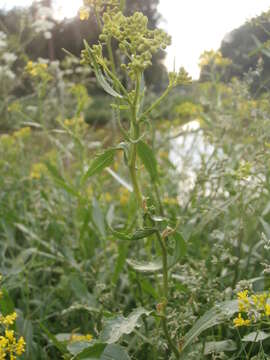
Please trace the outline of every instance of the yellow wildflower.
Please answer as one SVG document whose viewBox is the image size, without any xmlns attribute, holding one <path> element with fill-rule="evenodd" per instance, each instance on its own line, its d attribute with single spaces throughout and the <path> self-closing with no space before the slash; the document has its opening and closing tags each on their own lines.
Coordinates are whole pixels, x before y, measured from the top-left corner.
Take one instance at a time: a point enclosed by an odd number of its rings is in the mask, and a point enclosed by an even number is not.
<svg viewBox="0 0 270 360">
<path fill-rule="evenodd" d="M 265 307 L 265 312 L 266 316 L 270 316 L 270 304 L 266 304 Z"/>
<path fill-rule="evenodd" d="M 16 345 L 15 351 L 17 355 L 22 355 L 25 350 L 25 345 L 26 345 L 25 341 L 23 337 L 20 337 Z"/>
<path fill-rule="evenodd" d="M 39 163 L 35 163 L 37 164 L 33 164 L 31 169 L 30 176 L 31 179 L 35 179 L 39 180 L 42 176 L 43 175 L 46 173 L 47 169 L 45 165 L 46 164 Z"/>
<path fill-rule="evenodd" d="M 238 292 L 237 296 L 238 298 L 238 304 L 239 312 L 247 312 L 250 308 L 250 304 L 248 294 L 248 290 L 243 290 L 245 291 Z"/>
<path fill-rule="evenodd" d="M 29 137 L 31 133 L 31 128 L 29 127 L 24 127 L 19 130 L 14 132 L 13 135 L 14 137 L 18 139 L 21 138 L 21 139 Z"/>
<path fill-rule="evenodd" d="M 21 104 L 19 102 L 15 101 L 16 102 L 11 103 L 8 108 L 8 110 L 7 108 L 8 112 L 15 112 L 13 113 L 20 112 L 21 110 Z"/>
<path fill-rule="evenodd" d="M 14 334 L 14 330 L 10 330 L 9 327 L 13 325 L 18 315 L 14 312 L 5 316 L 0 313 L 0 323 L 1 329 L 4 329 L 4 334 L 0 335 L 0 360 L 6 360 L 7 358 L 11 360 L 16 360 L 16 356 L 22 355 L 25 350 L 25 341 L 23 337 L 21 337 L 17 340 Z M 0 282 L 2 278 L 0 274 Z M 0 292 L 2 295 L 1 291 Z"/>
<path fill-rule="evenodd" d="M 0 316 L 0 324 L 3 324 L 5 326 L 13 325 L 17 317 L 17 314 L 14 312 L 10 314 L 5 316 L 1 315 Z"/>
<path fill-rule="evenodd" d="M 90 9 L 85 7 L 81 7 L 79 11 L 80 20 L 85 21 L 83 20 L 88 20 L 90 15 Z"/>
<path fill-rule="evenodd" d="M 237 319 L 236 317 L 233 321 L 235 327 L 249 326 L 251 322 L 249 319 L 246 320 L 242 318 L 241 312 L 240 314 L 239 312 Z"/>
<path fill-rule="evenodd" d="M 124 187 L 120 187 L 120 203 L 123 207 L 124 206 L 128 203 L 129 197 L 129 191 L 128 189 Z"/>
<path fill-rule="evenodd" d="M 5 147 L 11 147 L 13 146 L 15 142 L 14 138 L 10 135 L 5 134 L 0 137 L 0 144 L 4 146 Z"/>
<path fill-rule="evenodd" d="M 268 296 L 266 293 L 262 293 L 264 294 L 254 295 L 253 294 L 252 299 L 254 304 L 258 311 L 259 310 L 263 310 L 265 307 Z"/>
<path fill-rule="evenodd" d="M 25 67 L 25 69 L 26 73 L 27 73 L 34 78 L 37 77 L 45 81 L 47 81 L 51 79 L 51 77 L 47 71 L 48 67 L 49 66 L 45 63 L 34 63 L 31 61 L 29 61 Z"/>
<path fill-rule="evenodd" d="M 168 205 L 179 205 L 178 199 L 177 198 L 165 197 L 164 198 L 164 203 Z"/>
<path fill-rule="evenodd" d="M 107 203 L 110 203 L 112 200 L 112 195 L 110 193 L 106 192 L 104 195 L 104 198 Z"/>
<path fill-rule="evenodd" d="M 93 337 L 91 334 L 81 335 L 76 334 L 72 334 L 70 340 L 72 342 L 86 341 L 90 341 L 94 338 Z"/>
</svg>

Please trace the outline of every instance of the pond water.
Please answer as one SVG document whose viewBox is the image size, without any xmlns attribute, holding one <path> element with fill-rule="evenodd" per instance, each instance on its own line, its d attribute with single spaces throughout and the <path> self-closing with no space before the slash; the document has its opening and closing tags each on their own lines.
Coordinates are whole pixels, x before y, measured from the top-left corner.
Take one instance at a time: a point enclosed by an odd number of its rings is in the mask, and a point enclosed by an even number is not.
<svg viewBox="0 0 270 360">
<path fill-rule="evenodd" d="M 178 200 L 182 203 L 186 201 L 189 193 L 194 187 L 198 172 L 203 162 L 205 162 L 209 160 L 213 154 L 215 149 L 213 145 L 209 144 L 206 139 L 198 121 L 195 120 L 179 128 L 179 132 L 180 136 L 173 138 L 170 142 L 170 148 L 169 158 L 176 168 L 179 173 L 179 193 L 181 193 L 181 199 Z"/>
</svg>

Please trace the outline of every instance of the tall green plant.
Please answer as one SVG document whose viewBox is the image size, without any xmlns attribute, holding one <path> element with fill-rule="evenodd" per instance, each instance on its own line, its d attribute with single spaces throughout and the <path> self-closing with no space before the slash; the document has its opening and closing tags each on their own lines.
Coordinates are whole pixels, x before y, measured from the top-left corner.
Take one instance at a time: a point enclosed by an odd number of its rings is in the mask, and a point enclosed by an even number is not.
<svg viewBox="0 0 270 360">
<path fill-rule="evenodd" d="M 182 67 L 178 73 L 173 72 L 169 74 L 169 82 L 165 92 L 148 107 L 144 108 L 144 99 L 147 90 L 144 85 L 144 73 L 147 68 L 151 67 L 153 55 L 161 49 L 165 49 L 172 42 L 169 36 L 161 29 L 149 30 L 148 25 L 148 18 L 138 11 L 128 17 L 124 15 L 125 2 L 114 0 L 84 0 L 85 7 L 81 9 L 81 19 L 87 19 L 91 10 L 94 12 L 101 31 L 98 44 L 90 46 L 85 42 L 85 49 L 82 53 L 82 61 L 92 69 L 100 86 L 110 95 L 114 98 L 113 108 L 117 114 L 118 124 L 124 140 L 114 147 L 106 150 L 93 161 L 84 177 L 84 182 L 91 176 L 100 172 L 111 164 L 117 151 L 123 151 L 126 165 L 128 169 L 137 204 L 137 231 L 129 238 L 136 239 L 146 238 L 154 234 L 159 244 L 161 256 L 161 264 L 155 264 L 151 263 L 145 264 L 129 261 L 129 265 L 137 272 L 150 272 L 161 271 L 163 275 L 162 297 L 157 309 L 157 316 L 160 317 L 163 330 L 169 349 L 177 359 L 180 354 L 176 341 L 173 340 L 168 327 L 167 314 L 166 310 L 170 295 L 169 288 L 169 268 L 174 260 L 168 254 L 168 239 L 173 235 L 175 242 L 175 247 L 184 247 L 182 236 L 175 229 L 166 226 L 169 222 L 164 217 L 163 208 L 159 193 L 159 176 L 156 159 L 152 148 L 145 142 L 150 126 L 150 115 L 164 100 L 173 88 L 180 84 L 189 84 L 191 79 Z M 156 207 L 149 207 L 140 182 L 140 162 L 144 165 L 150 176 L 156 199 Z M 119 59 L 114 59 L 112 51 L 112 43 L 117 46 Z M 127 115 L 129 120 L 127 124 L 123 124 L 121 120 L 122 111 Z M 126 79 L 125 84 L 122 79 Z"/>
</svg>

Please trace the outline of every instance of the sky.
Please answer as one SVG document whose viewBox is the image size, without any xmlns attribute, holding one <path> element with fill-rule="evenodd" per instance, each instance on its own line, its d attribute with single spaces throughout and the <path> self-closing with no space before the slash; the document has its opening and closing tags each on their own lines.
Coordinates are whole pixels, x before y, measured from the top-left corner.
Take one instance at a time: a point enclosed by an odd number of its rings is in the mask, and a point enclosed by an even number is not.
<svg viewBox="0 0 270 360">
<path fill-rule="evenodd" d="M 227 33 L 243 24 L 248 19 L 270 8 L 270 0 L 160 0 L 159 10 L 165 20 L 159 25 L 166 30 L 172 37 L 172 44 L 167 52 L 166 64 L 170 71 L 175 63 L 176 69 L 183 65 L 195 80 L 199 75 L 199 69 L 198 64 L 200 54 L 205 50 L 217 50 L 220 46 L 222 40 Z M 56 4 L 57 17 L 70 17 L 77 13 L 77 11 L 83 0 L 54 0 Z M 0 7 L 10 7 L 14 5 L 22 6 L 30 4 L 32 0 L 0 0 Z"/>
</svg>

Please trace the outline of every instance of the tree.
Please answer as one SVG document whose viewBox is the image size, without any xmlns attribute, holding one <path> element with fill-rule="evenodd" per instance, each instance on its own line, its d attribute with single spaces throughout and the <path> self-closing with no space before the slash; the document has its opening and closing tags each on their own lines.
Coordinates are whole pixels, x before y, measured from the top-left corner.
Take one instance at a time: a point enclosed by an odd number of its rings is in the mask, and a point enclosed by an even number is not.
<svg viewBox="0 0 270 360">
<path fill-rule="evenodd" d="M 223 56 L 232 60 L 232 64 L 227 69 L 226 78 L 229 79 L 236 77 L 242 78 L 249 70 L 255 70 L 258 65 L 258 61 L 263 59 L 264 67 L 261 75 L 253 85 L 254 91 L 258 87 L 260 83 L 264 83 L 266 85 L 270 77 L 270 57 L 265 55 L 265 47 L 268 47 L 270 36 L 270 18 L 269 13 L 265 12 L 257 17 L 247 22 L 227 35 L 222 42 L 220 50 Z"/>
<path fill-rule="evenodd" d="M 83 46 L 84 39 L 91 44 L 96 43 L 99 33 L 98 27 L 93 14 L 87 22 L 81 22 L 77 16 L 71 19 L 66 19 L 60 22 L 54 21 L 54 26 L 51 32 L 51 37 L 47 39 L 41 34 L 33 39 L 27 47 L 27 53 L 30 58 L 34 60 L 40 57 L 44 58 L 48 58 L 52 60 L 63 60 L 66 54 L 64 53 L 63 48 L 75 55 L 79 57 Z M 136 11 L 141 11 L 149 18 L 149 28 L 155 28 L 160 19 L 160 15 L 157 8 L 160 0 L 127 0 L 126 5 L 126 11 L 128 15 Z M 145 80 L 147 85 L 152 87 L 156 91 L 160 91 L 166 84 L 161 80 L 166 78 L 166 69 L 163 63 L 165 56 L 165 51 L 160 51 L 153 57 L 153 67 L 146 72 Z M 11 34 L 19 30 L 14 26 L 14 18 L 19 18 L 26 12 L 18 9 L 4 14 L 2 18 L 3 23 L 8 24 L 8 29 Z M 36 6 L 34 3 L 28 11 L 32 18 L 35 18 Z M 42 5 L 51 6 L 51 0 L 43 0 Z M 15 24 L 18 24 L 17 19 Z"/>
</svg>

